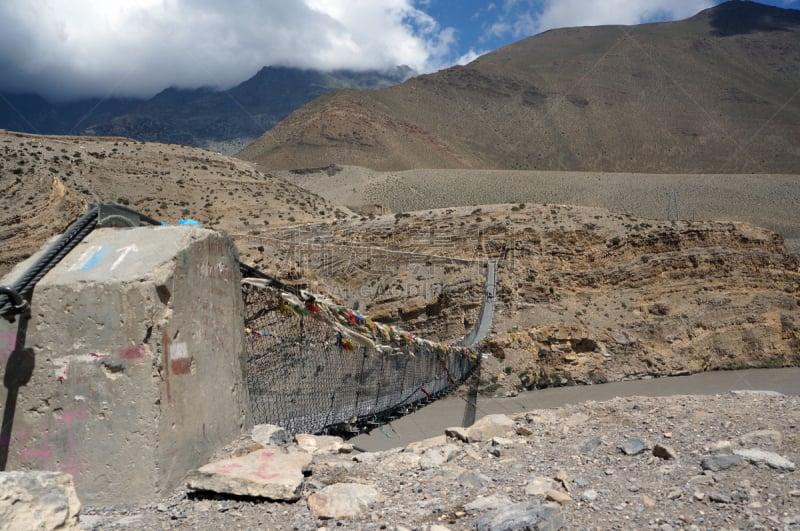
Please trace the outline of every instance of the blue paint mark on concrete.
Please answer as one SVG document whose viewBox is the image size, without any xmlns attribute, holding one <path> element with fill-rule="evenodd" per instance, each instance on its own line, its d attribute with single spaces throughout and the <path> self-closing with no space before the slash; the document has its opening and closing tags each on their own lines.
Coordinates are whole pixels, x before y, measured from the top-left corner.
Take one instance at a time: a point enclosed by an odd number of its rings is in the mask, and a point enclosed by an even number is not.
<svg viewBox="0 0 800 531">
<path fill-rule="evenodd" d="M 92 255 L 80 269 L 82 271 L 89 271 L 95 268 L 97 264 L 103 260 L 112 250 L 111 246 L 104 245 Z"/>
</svg>

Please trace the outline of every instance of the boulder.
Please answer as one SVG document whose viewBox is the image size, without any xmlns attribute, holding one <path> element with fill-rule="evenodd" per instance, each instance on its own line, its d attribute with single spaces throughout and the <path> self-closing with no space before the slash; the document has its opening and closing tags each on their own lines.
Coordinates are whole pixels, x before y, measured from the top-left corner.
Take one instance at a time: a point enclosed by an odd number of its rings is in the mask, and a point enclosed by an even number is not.
<svg viewBox="0 0 800 531">
<path fill-rule="evenodd" d="M 380 496 L 377 490 L 372 486 L 354 483 L 337 483 L 329 486 L 309 496 L 307 503 L 312 512 L 319 518 L 327 519 L 332 518 L 337 519 L 353 517 L 360 515 L 367 511 L 372 505 L 378 501 Z"/>
<path fill-rule="evenodd" d="M 515 434 L 516 425 L 515 421 L 505 415 L 499 414 L 492 414 L 481 418 L 469 428 L 459 428 L 461 427 L 449 428 L 446 431 L 446 435 L 468 443 L 488 441 L 495 437 L 509 437 Z"/>
<path fill-rule="evenodd" d="M 310 454 L 303 452 L 289 453 L 265 448 L 239 458 L 227 459 L 208 464 L 190 473 L 187 478 L 188 489 L 211 491 L 219 493 L 260 497 L 276 500 L 293 501 L 299 499 L 305 471 L 307 470 L 312 458 Z"/>
<path fill-rule="evenodd" d="M 661 459 L 668 460 L 677 460 L 678 456 L 677 452 L 670 446 L 660 444 L 656 444 L 652 450 L 653 455 Z"/>
<path fill-rule="evenodd" d="M 734 466 L 740 465 L 744 462 L 743 458 L 737 455 L 718 455 L 701 460 L 701 468 L 704 470 L 710 470 L 714 472 L 722 470 L 726 470 Z"/>
<path fill-rule="evenodd" d="M 267 424 L 261 424 L 253 427 L 251 433 L 251 437 L 255 442 L 264 446 L 283 446 L 291 442 L 291 437 L 287 431 L 283 428 L 275 425 Z"/>
<path fill-rule="evenodd" d="M 49 530 L 79 530 L 80 526 L 78 521 L 81 505 L 74 488 L 72 477 L 68 474 L 58 472 L 40 471 L 16 472 L 0 472 L 0 530 L 9 531 L 26 529 Z"/>
<path fill-rule="evenodd" d="M 637 455 L 645 451 L 647 447 L 646 443 L 642 440 L 638 438 L 629 438 L 619 447 L 622 452 L 629 456 Z"/>
<path fill-rule="evenodd" d="M 559 506 L 545 505 L 537 500 L 514 504 L 488 512 L 479 518 L 476 523 L 476 530 L 481 531 L 504 531 L 521 530 L 554 531 L 560 529 L 564 524 L 563 514 Z"/>
<path fill-rule="evenodd" d="M 297 434 L 295 439 L 300 449 L 310 454 L 328 454 L 339 453 L 344 444 L 344 440 L 340 437 L 334 436 L 322 436 L 306 434 Z"/>
<path fill-rule="evenodd" d="M 750 462 L 756 464 L 762 463 L 765 464 L 771 468 L 787 471 L 795 471 L 795 464 L 787 459 L 775 453 L 766 451 L 758 448 L 754 448 L 752 449 L 747 449 L 735 450 L 733 454 L 740 456 Z"/>
</svg>

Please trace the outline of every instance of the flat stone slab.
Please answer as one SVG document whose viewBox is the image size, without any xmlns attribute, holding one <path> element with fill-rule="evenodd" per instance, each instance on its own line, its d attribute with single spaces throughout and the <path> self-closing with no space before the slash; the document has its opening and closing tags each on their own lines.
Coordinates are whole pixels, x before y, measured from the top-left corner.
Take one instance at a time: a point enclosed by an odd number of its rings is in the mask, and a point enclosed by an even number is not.
<svg viewBox="0 0 800 531">
<path fill-rule="evenodd" d="M 644 452 L 647 448 L 646 443 L 642 439 L 638 438 L 630 438 L 625 440 L 623 444 L 619 446 L 620 450 L 627 455 L 631 456 L 640 454 Z"/>
<path fill-rule="evenodd" d="M 775 453 L 762 450 L 758 448 L 754 448 L 752 449 L 747 449 L 735 450 L 733 454 L 740 456 L 753 464 L 763 463 L 774 469 L 793 471 L 795 470 L 795 464 L 787 459 Z"/>
<path fill-rule="evenodd" d="M 227 459 L 208 464 L 189 474 L 187 478 L 187 487 L 194 490 L 212 491 L 217 493 L 261 497 L 273 500 L 295 501 L 299 499 L 304 477 L 303 471 L 307 470 L 312 458 L 310 454 L 304 452 L 290 453 L 268 449 L 263 449 L 238 458 Z"/>
<path fill-rule="evenodd" d="M 475 526 L 478 531 L 508 531 L 523 530 L 556 531 L 564 525 L 563 514 L 559 508 L 542 504 L 538 501 L 522 502 L 488 512 L 478 519 Z"/>
</svg>

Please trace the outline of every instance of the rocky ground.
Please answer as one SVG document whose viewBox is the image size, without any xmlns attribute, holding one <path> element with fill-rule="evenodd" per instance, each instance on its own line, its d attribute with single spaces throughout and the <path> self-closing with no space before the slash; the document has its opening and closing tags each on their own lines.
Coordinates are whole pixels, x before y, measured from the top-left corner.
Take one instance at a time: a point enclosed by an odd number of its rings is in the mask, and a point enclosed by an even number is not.
<svg viewBox="0 0 800 531">
<path fill-rule="evenodd" d="M 217 230 L 246 232 L 249 225 L 278 226 L 347 217 L 348 213 L 323 199 L 283 180 L 256 171 L 251 164 L 215 153 L 186 146 L 139 142 L 124 138 L 108 138 L 31 135 L 0 130 L 0 272 L 0 276 L 8 272 L 12 266 L 36 251 L 51 237 L 60 233 L 85 212 L 89 204 L 120 203 L 167 224 L 177 224 L 181 218 L 191 218 Z"/>
<path fill-rule="evenodd" d="M 472 326 L 483 296 L 485 260 L 498 261 L 497 307 L 482 391 L 500 394 L 548 386 L 734 368 L 791 366 L 800 361 L 800 323 L 797 319 L 800 288 L 800 264 L 784 243 L 796 228 L 797 180 L 789 176 L 661 176 L 586 174 L 542 174 L 467 172 L 457 177 L 444 171 L 418 171 L 377 177 L 334 166 L 290 172 L 285 176 L 328 196 L 328 200 L 276 176 L 257 171 L 250 163 L 190 147 L 138 142 L 121 138 L 53 137 L 0 132 L 0 276 L 83 213 L 90 203 L 118 202 L 170 224 L 185 216 L 232 235 L 243 260 L 288 282 L 300 284 L 383 321 L 436 341 L 455 341 Z M 714 218 L 757 219 L 785 235 L 739 222 L 653 220 L 621 212 L 632 205 L 654 213 L 672 184 L 680 189 L 682 201 L 702 201 Z M 373 200 L 405 209 L 536 196 L 537 203 L 485 204 L 386 214 L 380 207 L 357 216 L 343 204 L 364 206 Z M 596 198 L 611 209 L 551 204 L 554 199 L 589 203 Z"/>
<path fill-rule="evenodd" d="M 305 477 L 299 480 L 298 500 L 281 502 L 178 488 L 170 497 L 140 506 L 84 506 L 80 518 L 82 529 L 280 529 L 293 530 L 372 529 L 437 531 L 467 529 L 793 529 L 800 525 L 800 474 L 795 465 L 800 459 L 800 399 L 769 392 L 734 392 L 715 396 L 679 396 L 668 398 L 619 398 L 604 402 L 590 402 L 558 409 L 532 411 L 515 417 L 487 416 L 469 430 L 456 429 L 434 439 L 383 452 L 363 453 L 322 438 L 288 445 L 287 452 L 313 451 Z M 218 457 L 239 456 L 263 447 L 248 436 L 225 449 Z"/>
</svg>

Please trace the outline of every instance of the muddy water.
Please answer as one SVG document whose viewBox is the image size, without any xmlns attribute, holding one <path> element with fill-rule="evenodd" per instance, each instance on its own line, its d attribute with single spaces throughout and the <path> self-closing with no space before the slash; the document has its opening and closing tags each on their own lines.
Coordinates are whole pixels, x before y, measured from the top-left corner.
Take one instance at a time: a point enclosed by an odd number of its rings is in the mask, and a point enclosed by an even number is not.
<svg viewBox="0 0 800 531">
<path fill-rule="evenodd" d="M 703 373 L 695 375 L 613 383 L 589 386 L 578 386 L 547 389 L 523 393 L 513 398 L 478 398 L 474 414 L 476 419 L 488 414 L 501 413 L 510 415 L 536 409 L 551 408 L 593 400 L 600 401 L 623 396 L 662 396 L 692 394 L 720 394 L 735 390 L 767 390 L 794 395 L 800 394 L 800 368 L 762 369 Z M 467 401 L 462 397 L 452 396 L 433 403 L 415 412 L 367 434 L 363 434 L 348 441 L 369 452 L 403 446 L 411 442 L 443 434 L 446 427 L 459 426 L 470 414 Z"/>
</svg>

